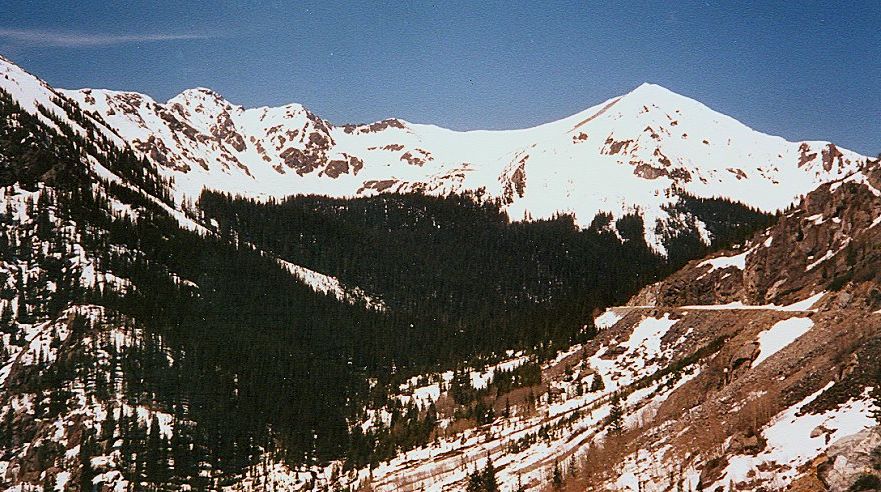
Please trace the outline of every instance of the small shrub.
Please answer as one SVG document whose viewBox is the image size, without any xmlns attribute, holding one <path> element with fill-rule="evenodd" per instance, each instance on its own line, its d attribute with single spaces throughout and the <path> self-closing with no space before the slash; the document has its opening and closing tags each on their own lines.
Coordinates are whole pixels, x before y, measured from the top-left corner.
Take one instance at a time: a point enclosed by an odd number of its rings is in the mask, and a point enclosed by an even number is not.
<svg viewBox="0 0 881 492">
<path fill-rule="evenodd" d="M 851 280 L 852 276 L 852 272 L 848 272 L 848 273 L 838 276 L 833 279 L 828 286 L 828 290 L 833 291 L 838 291 Z"/>
<path fill-rule="evenodd" d="M 881 480 L 878 476 L 871 474 L 863 474 L 854 482 L 848 490 L 851 492 L 862 491 L 881 491 Z"/>
</svg>

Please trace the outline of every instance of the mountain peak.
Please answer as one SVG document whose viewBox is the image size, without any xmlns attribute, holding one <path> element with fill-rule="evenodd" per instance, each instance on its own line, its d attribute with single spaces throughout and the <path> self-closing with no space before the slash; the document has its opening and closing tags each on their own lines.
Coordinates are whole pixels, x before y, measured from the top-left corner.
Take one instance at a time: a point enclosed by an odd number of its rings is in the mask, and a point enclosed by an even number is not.
<svg viewBox="0 0 881 492">
<path fill-rule="evenodd" d="M 184 90 L 179 94 L 168 100 L 168 104 L 194 102 L 214 102 L 225 106 L 231 104 L 224 99 L 222 95 L 209 88 L 203 87 L 197 87 Z"/>
<path fill-rule="evenodd" d="M 621 98 L 656 103 L 660 101 L 665 101 L 669 100 L 676 101 L 694 101 L 694 100 L 660 85 L 648 82 L 644 82 Z"/>
<path fill-rule="evenodd" d="M 640 90 L 659 90 L 669 92 L 673 92 L 668 89 L 658 84 L 650 82 L 643 82 L 632 92 Z"/>
<path fill-rule="evenodd" d="M 521 130 L 462 132 L 391 118 L 369 124 L 332 125 L 300 104 L 246 109 L 228 102 L 215 91 L 201 86 L 183 91 L 165 104 L 145 104 L 133 94 L 118 94 L 106 101 L 87 92 L 65 92 L 87 110 L 96 112 L 137 150 L 165 164 L 163 171 L 174 176 L 176 200 L 198 196 L 204 188 L 256 197 L 282 197 L 293 193 L 338 196 L 367 195 L 384 192 L 420 192 L 437 195 L 478 190 L 503 199 L 511 217 L 548 218 L 565 211 L 587 224 L 601 211 L 620 217 L 638 209 L 648 216 L 647 241 L 661 250 L 662 239 L 654 234 L 656 222 L 670 219 L 667 210 L 680 189 L 697 197 L 722 197 L 770 212 L 783 208 L 822 183 L 845 176 L 866 160 L 863 156 L 819 142 L 797 143 L 757 132 L 695 100 L 648 81 L 621 96 L 610 99 L 560 121 Z M 25 91 L 12 86 L 15 98 L 26 103 L 35 99 L 31 93 L 43 94 L 37 104 L 51 104 L 51 90 L 37 86 Z"/>
</svg>

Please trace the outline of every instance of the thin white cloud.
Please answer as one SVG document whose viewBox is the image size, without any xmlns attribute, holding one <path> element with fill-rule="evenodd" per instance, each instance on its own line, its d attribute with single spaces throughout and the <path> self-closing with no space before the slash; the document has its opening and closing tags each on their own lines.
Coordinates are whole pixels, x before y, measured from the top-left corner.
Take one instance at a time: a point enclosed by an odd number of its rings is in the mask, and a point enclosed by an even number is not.
<svg viewBox="0 0 881 492">
<path fill-rule="evenodd" d="M 0 39 L 19 46 L 42 47 L 66 47 L 70 48 L 85 47 L 94 47 L 133 43 L 207 39 L 212 36 L 198 34 L 172 34 L 166 33 L 144 34 L 126 34 L 122 35 L 108 34 L 96 34 L 34 29 L 22 29 L 0 28 Z"/>
</svg>

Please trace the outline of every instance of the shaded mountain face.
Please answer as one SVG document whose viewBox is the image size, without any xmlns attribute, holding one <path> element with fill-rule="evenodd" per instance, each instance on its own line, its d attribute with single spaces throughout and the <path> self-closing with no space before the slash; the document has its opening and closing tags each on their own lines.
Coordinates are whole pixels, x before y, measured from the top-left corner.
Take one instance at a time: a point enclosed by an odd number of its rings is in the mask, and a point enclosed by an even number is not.
<svg viewBox="0 0 881 492">
<path fill-rule="evenodd" d="M 416 192 L 437 195 L 470 191 L 499 202 L 513 219 L 544 219 L 569 212 L 586 228 L 600 211 L 617 218 L 636 212 L 644 217 L 646 241 L 663 253 L 662 235 L 655 230 L 676 226 L 666 209 L 678 202 L 678 190 L 702 198 L 723 197 L 769 212 L 784 208 L 822 183 L 845 176 L 859 167 L 866 158 L 826 142 L 790 142 L 760 133 L 695 101 L 655 85 L 645 84 L 629 92 L 562 120 L 523 130 L 461 132 L 394 119 L 363 125 L 333 125 L 296 103 L 276 108 L 245 108 L 232 104 L 208 88 L 191 89 L 162 104 L 142 94 L 90 89 L 64 92 L 86 110 L 95 112 L 135 149 L 158 163 L 166 176 L 174 176 L 178 197 L 196 198 L 204 187 L 260 199 L 312 193 L 341 197 L 389 192 Z"/>
</svg>

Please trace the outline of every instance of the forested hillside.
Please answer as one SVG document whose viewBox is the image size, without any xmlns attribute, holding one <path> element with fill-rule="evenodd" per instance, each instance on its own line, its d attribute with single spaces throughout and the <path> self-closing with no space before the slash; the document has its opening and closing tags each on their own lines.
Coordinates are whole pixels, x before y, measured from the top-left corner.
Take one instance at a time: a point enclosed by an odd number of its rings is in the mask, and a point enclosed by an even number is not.
<svg viewBox="0 0 881 492">
<path fill-rule="evenodd" d="M 249 247 L 237 247 L 224 240 L 181 228 L 162 202 L 163 194 L 143 191 L 166 187 L 152 165 L 106 143 L 85 140 L 62 119 L 47 112 L 57 131 L 21 109 L 6 93 L 0 93 L 0 145 L 4 194 L 2 249 L 5 283 L 2 322 L 6 371 L 2 411 L 9 423 L 3 429 L 2 459 L 27 469 L 38 452 L 51 458 L 57 450 L 39 438 L 45 427 L 64 415 L 85 412 L 94 419 L 94 406 L 109 414 L 95 436 L 78 426 L 76 444 L 82 444 L 78 477 L 90 482 L 88 464 L 92 455 L 121 456 L 118 469 L 129 482 L 207 483 L 242 472 L 267 453 L 295 464 L 341 457 L 348 449 L 349 419 L 368 405 L 365 372 L 376 373 L 379 360 L 391 359 L 396 347 L 377 345 L 365 351 L 363 340 L 388 340 L 407 331 L 409 324 L 383 313 L 344 303 L 304 286 L 274 260 Z M 174 418 L 166 435 L 130 412 L 144 407 Z M 87 157 L 126 181 L 101 178 L 85 161 Z M 90 120 L 71 107 L 67 116 L 98 135 Z M 33 418 L 19 419 L 13 410 L 25 402 L 36 408 Z M 51 349 L 26 358 L 35 341 L 45 339 Z M 104 337 L 115 330 L 124 334 L 125 344 Z M 189 453 L 189 460 L 168 458 Z"/>
<path fill-rule="evenodd" d="M 301 196 L 266 203 L 205 191 L 198 204 L 206 220 L 216 224 L 221 236 L 254 244 L 285 259 L 334 276 L 381 299 L 396 316 L 407 316 L 415 328 L 408 334 L 396 334 L 407 352 L 393 362 L 398 365 L 450 362 L 477 355 L 486 355 L 512 348 L 549 349 L 549 353 L 591 333 L 589 323 L 594 310 L 625 301 L 640 288 L 714 247 L 730 245 L 771 222 L 772 217 L 724 200 L 698 199 L 685 195 L 681 205 L 670 213 L 681 220 L 681 227 L 664 237 L 670 258 L 655 253 L 644 240 L 642 219 L 636 214 L 614 221 L 607 215 L 598 215 L 589 228 L 578 227 L 568 215 L 545 221 L 512 222 L 497 204 L 467 195 L 436 197 L 414 194 L 393 194 L 353 199 Z M 703 221 L 712 236 L 711 245 L 703 244 L 695 220 Z M 393 339 L 381 344 L 401 343 Z"/>
</svg>

